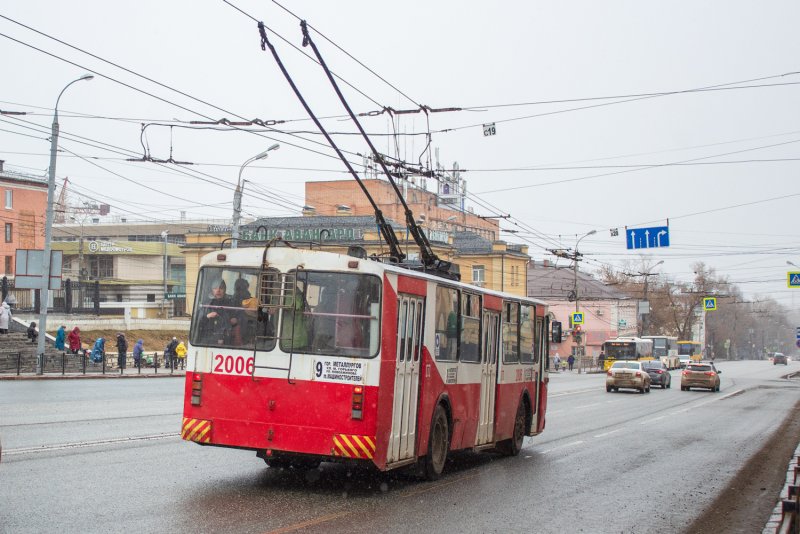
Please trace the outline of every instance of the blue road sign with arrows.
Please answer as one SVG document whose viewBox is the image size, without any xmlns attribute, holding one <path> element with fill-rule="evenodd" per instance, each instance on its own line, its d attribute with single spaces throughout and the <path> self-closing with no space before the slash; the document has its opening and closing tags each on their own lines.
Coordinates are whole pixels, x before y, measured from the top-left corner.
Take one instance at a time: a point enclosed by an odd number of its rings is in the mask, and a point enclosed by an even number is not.
<svg viewBox="0 0 800 534">
<path fill-rule="evenodd" d="M 637 228 L 627 228 L 626 233 L 627 249 L 639 249 L 669 247 L 669 226 L 661 226 L 659 227 Z"/>
</svg>

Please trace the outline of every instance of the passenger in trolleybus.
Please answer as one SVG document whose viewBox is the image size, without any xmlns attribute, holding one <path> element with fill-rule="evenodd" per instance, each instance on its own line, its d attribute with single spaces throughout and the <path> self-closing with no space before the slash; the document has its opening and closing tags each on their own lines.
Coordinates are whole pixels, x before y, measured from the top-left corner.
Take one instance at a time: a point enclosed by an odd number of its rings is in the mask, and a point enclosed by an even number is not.
<svg viewBox="0 0 800 534">
<path fill-rule="evenodd" d="M 232 317 L 230 308 L 233 306 L 233 298 L 226 293 L 227 286 L 223 278 L 219 277 L 212 280 L 208 302 L 203 307 L 200 328 L 201 333 L 204 340 L 213 344 L 222 345 L 226 343 L 226 336 L 229 335 L 230 321 Z"/>
</svg>

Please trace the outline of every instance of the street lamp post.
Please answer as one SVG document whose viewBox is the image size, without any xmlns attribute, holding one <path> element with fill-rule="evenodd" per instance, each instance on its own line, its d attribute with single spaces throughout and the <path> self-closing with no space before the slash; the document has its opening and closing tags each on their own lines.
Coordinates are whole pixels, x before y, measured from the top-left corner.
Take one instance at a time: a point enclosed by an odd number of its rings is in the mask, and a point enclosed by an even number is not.
<svg viewBox="0 0 800 534">
<path fill-rule="evenodd" d="M 574 283 L 575 305 L 575 313 L 579 312 L 579 299 L 578 278 L 577 278 L 579 254 L 578 247 L 580 242 L 586 237 L 596 234 L 596 230 L 592 230 L 579 238 L 576 243 L 574 255 Z M 578 373 L 582 373 L 583 363 L 582 336 L 577 336 L 575 353 L 580 360 L 578 369 Z"/>
<path fill-rule="evenodd" d="M 234 194 L 232 228 L 232 235 L 231 248 L 238 248 L 239 231 L 241 216 L 241 209 L 242 195 L 244 184 L 242 180 L 242 173 L 245 167 L 251 163 L 268 157 L 270 151 L 277 150 L 280 146 L 278 143 L 272 145 L 266 150 L 247 160 L 241 165 L 238 177 L 236 190 Z"/>
<path fill-rule="evenodd" d="M 89 74 L 85 74 L 66 85 L 59 94 L 55 105 L 51 133 L 50 161 L 49 170 L 47 203 L 45 227 L 45 236 L 42 265 L 42 273 L 40 291 L 39 335 L 37 342 L 37 374 L 42 374 L 43 370 L 46 332 L 47 311 L 49 302 L 49 295 L 52 228 L 54 216 L 54 198 L 57 150 L 59 130 L 58 115 L 58 105 L 61 97 L 68 87 L 79 81 L 90 81 L 95 77 Z"/>
<path fill-rule="evenodd" d="M 649 318 L 650 313 L 649 302 L 647 299 L 648 293 L 648 285 L 649 277 L 654 275 L 654 273 L 651 273 L 652 269 L 665 262 L 661 260 L 644 272 L 639 272 L 638 274 L 644 277 L 644 285 L 643 300 L 648 303 L 648 313 L 643 316 L 642 320 L 641 335 L 643 336 L 648 334 Z"/>
</svg>

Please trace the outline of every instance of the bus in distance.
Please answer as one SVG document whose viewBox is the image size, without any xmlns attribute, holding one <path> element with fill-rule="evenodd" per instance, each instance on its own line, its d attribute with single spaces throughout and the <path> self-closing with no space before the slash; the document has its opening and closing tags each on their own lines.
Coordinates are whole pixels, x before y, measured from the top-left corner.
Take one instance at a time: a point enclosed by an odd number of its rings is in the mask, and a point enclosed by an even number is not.
<svg viewBox="0 0 800 534">
<path fill-rule="evenodd" d="M 326 460 L 373 467 L 385 471 L 408 466 L 430 480 L 440 476 L 450 450 L 495 450 L 507 455 L 518 455 L 524 438 L 544 431 L 548 381 L 546 334 L 549 330 L 547 307 L 542 301 L 493 291 L 366 258 L 271 243 L 266 246 L 223 249 L 201 258 L 191 325 L 184 396 L 182 439 L 203 445 L 252 450 L 270 466 L 315 466 Z"/>
<path fill-rule="evenodd" d="M 660 359 L 668 369 L 672 370 L 680 367 L 677 341 L 677 337 L 661 336 L 642 336 L 643 339 L 649 339 L 653 341 L 653 355 L 655 359 Z"/>
<path fill-rule="evenodd" d="M 653 341 L 636 337 L 618 337 L 618 338 L 606 340 L 602 345 L 602 349 L 604 353 L 604 370 L 608 370 L 616 360 L 653 360 Z"/>
<path fill-rule="evenodd" d="M 702 350 L 699 342 L 687 340 L 680 340 L 677 342 L 678 346 L 678 352 L 680 363 L 680 367 L 683 368 L 691 361 L 698 362 L 702 360 Z"/>
</svg>

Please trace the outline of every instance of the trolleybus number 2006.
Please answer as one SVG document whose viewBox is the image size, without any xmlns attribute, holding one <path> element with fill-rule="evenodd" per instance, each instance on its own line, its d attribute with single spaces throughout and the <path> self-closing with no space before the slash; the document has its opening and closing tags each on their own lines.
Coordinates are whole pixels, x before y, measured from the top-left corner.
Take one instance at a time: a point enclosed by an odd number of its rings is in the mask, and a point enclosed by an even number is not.
<svg viewBox="0 0 800 534">
<path fill-rule="evenodd" d="M 213 373 L 245 375 L 244 374 L 250 375 L 253 373 L 255 361 L 253 356 L 248 357 L 217 354 L 214 357 L 214 363 Z"/>
</svg>

